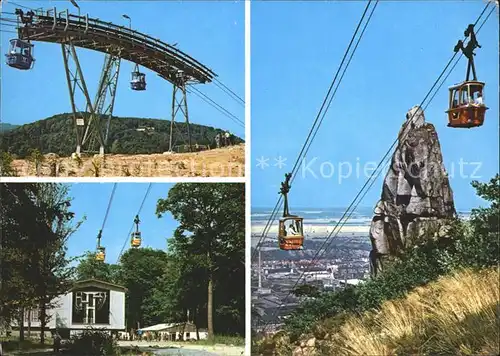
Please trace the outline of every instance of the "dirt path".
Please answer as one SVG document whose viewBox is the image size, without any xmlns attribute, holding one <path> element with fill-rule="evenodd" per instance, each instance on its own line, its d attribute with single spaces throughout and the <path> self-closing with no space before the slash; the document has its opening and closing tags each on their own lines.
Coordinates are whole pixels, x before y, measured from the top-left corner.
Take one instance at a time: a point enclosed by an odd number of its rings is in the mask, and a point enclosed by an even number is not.
<svg viewBox="0 0 500 356">
<path fill-rule="evenodd" d="M 122 176 L 145 177 L 243 177 L 245 169 L 245 145 L 241 144 L 236 146 L 193 153 L 171 154 L 125 155 L 116 155 L 112 154 L 106 155 L 104 159 L 98 156 L 92 157 L 83 157 L 79 160 L 68 157 L 58 157 L 53 154 L 45 155 L 38 175 L 44 177 L 54 176 L 57 170 L 57 177 L 115 177 Z M 18 176 L 36 176 L 35 164 L 25 159 L 13 160 L 12 165 Z"/>
</svg>

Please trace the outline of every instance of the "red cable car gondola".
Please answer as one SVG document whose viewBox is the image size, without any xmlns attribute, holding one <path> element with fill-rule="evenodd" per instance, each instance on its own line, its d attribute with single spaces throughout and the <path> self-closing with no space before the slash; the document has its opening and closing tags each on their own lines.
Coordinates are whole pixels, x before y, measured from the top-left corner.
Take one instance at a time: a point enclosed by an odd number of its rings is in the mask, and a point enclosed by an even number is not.
<svg viewBox="0 0 500 356">
<path fill-rule="evenodd" d="M 477 80 L 474 62 L 474 48 L 481 47 L 477 41 L 474 31 L 474 25 L 470 24 L 464 33 L 465 37 L 469 37 L 469 41 L 465 47 L 463 41 L 459 40 L 454 49 L 455 53 L 462 49 L 463 54 L 468 58 L 468 64 L 465 82 L 449 87 L 449 108 L 446 112 L 448 115 L 448 126 L 456 128 L 465 128 L 478 127 L 483 124 L 487 108 L 484 102 L 484 89 L 485 83 Z M 472 70 L 473 80 L 469 80 L 471 70 Z"/>
<path fill-rule="evenodd" d="M 279 230 L 278 232 L 279 246 L 281 250 L 299 250 L 303 248 L 304 237 L 303 230 L 303 218 L 289 213 L 288 202 L 288 193 L 291 188 L 289 182 L 291 177 L 291 173 L 285 174 L 285 182 L 281 182 L 281 187 L 280 194 L 282 194 L 284 198 L 284 211 L 283 216 L 279 221 Z"/>
</svg>

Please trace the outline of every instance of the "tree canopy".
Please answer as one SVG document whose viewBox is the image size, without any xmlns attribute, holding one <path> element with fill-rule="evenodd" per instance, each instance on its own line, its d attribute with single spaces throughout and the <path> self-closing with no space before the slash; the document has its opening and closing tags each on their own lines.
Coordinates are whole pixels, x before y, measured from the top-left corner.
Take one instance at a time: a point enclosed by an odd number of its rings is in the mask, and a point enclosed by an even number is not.
<svg viewBox="0 0 500 356">
<path fill-rule="evenodd" d="M 169 241 L 169 257 L 175 272 L 165 275 L 165 284 L 176 287 L 176 292 L 170 295 L 170 302 L 191 313 L 192 318 L 197 320 L 205 319 L 210 337 L 215 332 L 234 334 L 244 334 L 244 308 L 245 272 L 244 263 L 245 235 L 245 189 L 243 184 L 180 183 L 171 188 L 167 198 L 158 200 L 157 214 L 160 218 L 164 212 L 170 212 L 180 224 Z M 206 318 L 201 315 L 206 309 Z"/>
</svg>

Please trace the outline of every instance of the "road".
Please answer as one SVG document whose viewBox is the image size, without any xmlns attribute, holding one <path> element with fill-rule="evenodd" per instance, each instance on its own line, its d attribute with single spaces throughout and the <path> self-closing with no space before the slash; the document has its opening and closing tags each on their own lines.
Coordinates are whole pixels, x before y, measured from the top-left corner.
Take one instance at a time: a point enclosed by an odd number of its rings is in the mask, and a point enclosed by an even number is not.
<svg viewBox="0 0 500 356">
<path fill-rule="evenodd" d="M 226 356 L 240 356 L 244 354 L 244 346 L 229 346 L 221 344 L 210 345 L 198 345 L 194 343 L 186 343 L 156 342 L 152 342 L 118 341 L 119 345 L 123 347 L 128 347 L 137 346 L 143 351 L 151 351 L 158 355 L 177 355 L 200 356 L 213 356 L 217 355 Z"/>
</svg>

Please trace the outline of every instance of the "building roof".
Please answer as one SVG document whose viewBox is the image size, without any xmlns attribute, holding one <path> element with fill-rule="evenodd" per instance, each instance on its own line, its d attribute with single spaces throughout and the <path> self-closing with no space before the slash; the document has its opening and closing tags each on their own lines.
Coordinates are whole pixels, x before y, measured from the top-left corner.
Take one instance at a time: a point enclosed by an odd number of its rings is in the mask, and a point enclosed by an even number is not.
<svg viewBox="0 0 500 356">
<path fill-rule="evenodd" d="M 76 281 L 73 286 L 70 290 L 71 291 L 77 288 L 80 288 L 89 286 L 93 286 L 117 291 L 121 291 L 126 292 L 127 290 L 128 289 L 123 286 L 96 279 L 88 279 L 84 280 Z"/>
<path fill-rule="evenodd" d="M 139 330 L 144 331 L 163 331 L 169 329 L 173 327 L 180 326 L 185 324 L 188 325 L 193 325 L 194 327 L 194 324 L 189 322 L 179 322 L 177 323 L 164 323 L 158 324 L 144 328 L 139 329 Z M 204 331 L 204 329 L 200 329 L 199 331 Z"/>
</svg>

